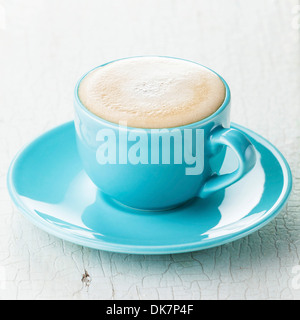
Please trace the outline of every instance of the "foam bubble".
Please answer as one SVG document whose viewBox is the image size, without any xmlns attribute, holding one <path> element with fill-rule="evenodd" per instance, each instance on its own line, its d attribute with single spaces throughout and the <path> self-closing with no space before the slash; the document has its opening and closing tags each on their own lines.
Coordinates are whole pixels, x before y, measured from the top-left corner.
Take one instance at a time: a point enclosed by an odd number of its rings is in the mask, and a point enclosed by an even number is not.
<svg viewBox="0 0 300 320">
<path fill-rule="evenodd" d="M 82 81 L 79 88 L 79 97 L 83 105 L 94 114 L 108 121 L 116 123 L 126 121 L 129 127 L 150 128 L 167 128 L 185 125 L 205 119 L 217 111 L 224 101 L 226 92 L 224 84 L 216 74 L 197 64 L 182 60 L 158 57 L 143 57 L 141 58 L 134 58 L 117 61 L 90 72 Z"/>
</svg>

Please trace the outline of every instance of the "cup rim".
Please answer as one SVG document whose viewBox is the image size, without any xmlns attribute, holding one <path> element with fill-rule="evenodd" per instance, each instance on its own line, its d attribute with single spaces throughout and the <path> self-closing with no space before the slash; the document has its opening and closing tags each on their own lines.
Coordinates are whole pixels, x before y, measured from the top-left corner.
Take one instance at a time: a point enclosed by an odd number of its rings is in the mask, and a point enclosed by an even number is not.
<svg viewBox="0 0 300 320">
<path fill-rule="evenodd" d="M 182 130 L 197 126 L 203 125 L 211 121 L 221 113 L 229 105 L 231 98 L 231 94 L 230 89 L 226 81 L 218 73 L 211 69 L 197 62 L 186 59 L 168 56 L 152 55 L 143 55 L 141 56 L 134 56 L 117 59 L 106 63 L 96 67 L 87 72 L 82 76 L 80 78 L 75 87 L 75 91 L 74 91 L 76 106 L 79 106 L 82 111 L 91 118 L 96 121 L 107 126 L 121 128 L 136 130 L 150 131 L 153 130 L 161 130 L 168 129 L 166 130 L 178 129 Z M 155 57 L 172 59 L 184 61 L 196 64 L 207 69 L 215 74 L 220 78 L 224 85 L 226 90 L 225 98 L 221 106 L 213 114 L 206 118 L 199 121 L 195 122 L 185 125 L 172 127 L 160 128 L 146 128 L 126 126 L 112 122 L 104 119 L 96 115 L 87 109 L 82 103 L 79 97 L 79 88 L 81 83 L 86 76 L 95 70 L 106 66 L 115 62 L 129 59 L 142 58 L 146 58 L 148 57 Z"/>
</svg>

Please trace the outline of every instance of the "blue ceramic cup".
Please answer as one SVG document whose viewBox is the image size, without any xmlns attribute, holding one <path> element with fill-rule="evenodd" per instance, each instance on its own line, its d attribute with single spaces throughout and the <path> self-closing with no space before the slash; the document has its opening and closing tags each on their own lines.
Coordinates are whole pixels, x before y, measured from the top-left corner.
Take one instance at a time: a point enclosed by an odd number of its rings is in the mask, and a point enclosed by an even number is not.
<svg viewBox="0 0 300 320">
<path fill-rule="evenodd" d="M 85 170 L 89 177 L 101 191 L 120 203 L 133 208 L 145 210 L 166 210 L 181 205 L 196 197 L 206 198 L 218 191 L 222 190 L 238 181 L 252 169 L 256 162 L 256 155 L 254 147 L 243 133 L 235 129 L 230 128 L 230 91 L 226 82 L 218 75 L 226 87 L 226 97 L 221 107 L 211 116 L 203 120 L 184 126 L 162 129 L 148 129 L 128 127 L 122 123 L 118 124 L 112 123 L 98 117 L 85 108 L 78 97 L 78 90 L 84 75 L 78 82 L 75 89 L 75 121 L 78 150 Z M 227 174 L 218 174 L 225 158 L 226 148 L 231 148 L 236 155 L 237 167 L 235 171 Z"/>
</svg>

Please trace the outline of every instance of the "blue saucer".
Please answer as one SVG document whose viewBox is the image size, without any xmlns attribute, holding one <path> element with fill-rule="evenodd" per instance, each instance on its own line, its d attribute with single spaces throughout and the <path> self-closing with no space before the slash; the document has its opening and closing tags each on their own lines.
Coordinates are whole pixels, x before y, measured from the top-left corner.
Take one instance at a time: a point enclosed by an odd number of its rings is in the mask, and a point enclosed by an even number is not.
<svg viewBox="0 0 300 320">
<path fill-rule="evenodd" d="M 288 164 L 278 150 L 267 141 L 253 132 L 235 124 L 231 126 L 243 131 L 255 146 L 258 160 L 254 169 L 238 183 L 206 199 L 197 198 L 179 208 L 161 212 L 138 211 L 121 205 L 99 191 L 84 172 L 76 148 L 74 122 L 69 122 L 42 135 L 20 152 L 12 163 L 8 175 L 8 188 L 11 196 L 18 209 L 33 223 L 47 232 L 65 240 L 88 247 L 109 251 L 136 254 L 167 254 L 194 251 L 216 246 L 241 238 L 257 230 L 266 224 L 278 214 L 286 202 L 291 191 L 292 179 Z M 233 171 L 237 164 L 234 156 L 229 149 L 221 173 Z"/>
</svg>

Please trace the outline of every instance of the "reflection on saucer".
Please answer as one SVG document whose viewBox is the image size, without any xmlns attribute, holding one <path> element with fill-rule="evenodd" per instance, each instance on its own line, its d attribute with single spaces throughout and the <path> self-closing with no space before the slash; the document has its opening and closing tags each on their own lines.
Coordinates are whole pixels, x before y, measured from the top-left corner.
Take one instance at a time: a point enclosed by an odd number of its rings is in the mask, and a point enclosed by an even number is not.
<svg viewBox="0 0 300 320">
<path fill-rule="evenodd" d="M 123 206 L 99 191 L 84 172 L 76 149 L 74 123 L 72 122 L 56 128 L 38 138 L 22 151 L 12 163 L 8 176 L 8 186 L 12 199 L 23 214 L 40 228 L 58 237 L 75 243 L 93 248 L 117 252 L 144 254 L 164 254 L 194 251 L 219 245 L 242 237 L 263 226 L 278 214 L 287 200 L 291 190 L 292 180 L 289 167 L 282 155 L 266 140 L 245 128 L 236 125 L 232 126 L 246 133 L 256 149 L 258 161 L 254 169 L 236 184 L 205 199 L 196 198 L 177 208 L 166 211 L 146 212 Z M 221 173 L 233 171 L 235 167 L 235 156 L 228 149 Z"/>
</svg>

